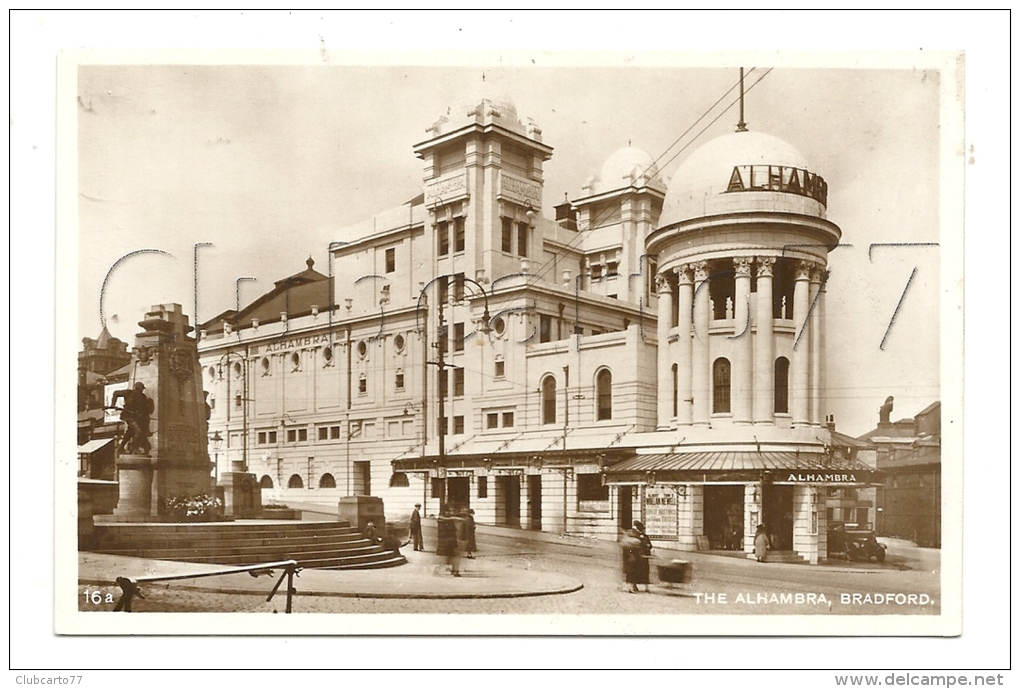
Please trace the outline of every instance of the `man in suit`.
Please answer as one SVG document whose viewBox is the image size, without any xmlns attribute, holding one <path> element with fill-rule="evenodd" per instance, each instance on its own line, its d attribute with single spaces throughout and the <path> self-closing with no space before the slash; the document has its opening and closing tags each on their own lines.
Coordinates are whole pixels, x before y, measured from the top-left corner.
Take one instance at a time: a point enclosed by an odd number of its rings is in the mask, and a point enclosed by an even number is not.
<svg viewBox="0 0 1020 689">
<path fill-rule="evenodd" d="M 410 518 L 410 525 L 411 539 L 413 543 L 413 547 L 414 551 L 424 551 L 421 523 L 421 518 L 419 510 L 421 506 L 420 504 L 415 504 L 414 509 Z"/>
</svg>

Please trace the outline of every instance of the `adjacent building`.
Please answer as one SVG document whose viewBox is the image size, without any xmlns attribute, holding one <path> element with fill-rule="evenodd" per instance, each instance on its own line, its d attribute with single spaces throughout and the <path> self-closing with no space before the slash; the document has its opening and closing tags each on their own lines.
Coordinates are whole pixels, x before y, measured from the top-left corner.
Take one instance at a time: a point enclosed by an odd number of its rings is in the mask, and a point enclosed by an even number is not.
<svg viewBox="0 0 1020 689">
<path fill-rule="evenodd" d="M 886 415 L 876 428 L 861 437 L 873 448 L 869 452 L 875 456 L 875 463 L 882 476 L 882 482 L 877 489 L 877 509 L 875 527 L 878 534 L 910 540 L 922 546 L 941 547 L 941 403 L 936 401 L 913 417 L 890 422 Z M 891 412 L 891 397 L 888 403 Z"/>
<path fill-rule="evenodd" d="M 824 296 L 828 253 L 840 242 L 840 229 L 826 218 L 827 184 L 793 146 L 767 134 L 740 130 L 705 143 L 684 162 L 667 186 L 649 154 L 629 146 L 616 151 L 584 186 L 580 197 L 558 205 L 555 219 L 543 217 L 543 166 L 554 154 L 536 123 L 521 119 L 511 100 L 487 92 L 453 104 L 412 150 L 423 163 L 423 194 L 337 234 L 323 273 L 312 262 L 247 307 L 220 315 L 200 326 L 200 354 L 211 410 L 210 435 L 225 442 L 211 454 L 224 467 L 243 464 L 279 499 L 371 494 L 384 497 L 388 514 L 401 514 L 420 501 L 430 516 L 446 505 L 473 508 L 478 522 L 611 537 L 640 518 L 655 542 L 690 549 L 737 549 L 750 553 L 756 526 L 765 524 L 778 548 L 814 563 L 824 557 L 829 490 L 867 487 L 873 472 L 831 430 L 826 412 Z"/>
</svg>

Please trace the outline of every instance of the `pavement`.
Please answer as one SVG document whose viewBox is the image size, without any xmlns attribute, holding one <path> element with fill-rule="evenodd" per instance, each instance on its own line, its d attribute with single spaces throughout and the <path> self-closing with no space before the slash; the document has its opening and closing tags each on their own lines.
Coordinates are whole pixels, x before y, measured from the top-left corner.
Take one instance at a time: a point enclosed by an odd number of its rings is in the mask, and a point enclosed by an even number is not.
<svg viewBox="0 0 1020 689">
<path fill-rule="evenodd" d="M 476 559 L 462 559 L 460 578 L 451 576 L 445 558 L 432 553 L 410 551 L 405 548 L 402 552 L 408 561 L 406 565 L 376 570 L 301 570 L 295 579 L 294 586 L 299 595 L 359 598 L 459 599 L 512 598 L 569 593 L 583 588 L 581 580 L 558 573 L 537 571 Z M 114 587 L 117 577 L 134 578 L 229 571 L 231 567 L 180 562 L 152 560 L 81 551 L 79 555 L 79 585 Z M 234 594 L 267 595 L 284 570 L 278 569 L 271 577 L 239 573 L 177 581 L 173 585 L 179 589 Z"/>
<path fill-rule="evenodd" d="M 430 552 L 416 552 L 406 546 L 402 551 L 408 562 L 403 566 L 372 570 L 301 570 L 293 583 L 299 596 L 395 599 L 479 599 L 528 597 L 569 593 L 583 589 L 581 580 L 559 573 L 532 569 L 527 561 L 509 562 L 504 558 L 462 559 L 461 577 L 450 575 L 445 558 Z M 224 566 L 144 559 L 88 552 L 79 552 L 79 586 L 115 587 L 118 576 L 133 578 L 228 571 L 230 567 Z M 173 587 L 212 593 L 267 595 L 283 570 L 277 570 L 272 578 L 239 573 L 174 581 Z M 903 543 L 890 546 L 890 557 L 885 564 L 827 561 L 817 566 L 832 571 L 848 571 L 900 569 L 929 569 L 938 556 Z M 616 544 L 587 537 L 480 525 L 476 528 L 479 537 L 490 536 L 589 548 L 613 550 Z M 684 559 L 698 563 L 708 559 L 729 558 L 748 560 L 743 553 L 709 552 L 689 553 L 656 548 L 657 560 Z M 434 543 L 435 520 L 425 519 L 422 523 L 427 543 Z M 804 563 L 769 563 L 779 567 L 812 567 Z"/>
</svg>

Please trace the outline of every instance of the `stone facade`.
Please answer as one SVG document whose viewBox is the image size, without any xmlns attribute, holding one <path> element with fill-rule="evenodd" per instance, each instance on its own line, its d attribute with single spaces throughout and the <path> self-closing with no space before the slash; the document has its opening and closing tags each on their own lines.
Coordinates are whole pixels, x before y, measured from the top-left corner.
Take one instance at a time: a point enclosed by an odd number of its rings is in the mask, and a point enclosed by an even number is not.
<svg viewBox="0 0 1020 689">
<path fill-rule="evenodd" d="M 667 190 L 650 155 L 630 147 L 617 151 L 586 184 L 581 197 L 557 207 L 557 221 L 542 217 L 543 164 L 553 156 L 537 125 L 520 119 L 510 99 L 491 94 L 455 103 L 412 150 L 423 162 L 423 195 L 336 234 L 326 276 L 309 269 L 285 279 L 250 307 L 203 324 L 200 346 L 204 383 L 214 405 L 209 428 L 227 441 L 217 458 L 223 468 L 240 459 L 259 477 L 266 499 L 315 499 L 364 494 L 382 496 L 391 519 L 421 501 L 428 516 L 447 503 L 474 509 L 478 522 L 613 537 L 634 520 L 654 515 L 666 541 L 687 548 L 714 547 L 708 533 L 726 514 L 729 544 L 751 551 L 752 521 L 787 506 L 790 548 L 812 562 L 824 556 L 825 521 L 816 508 L 819 482 L 786 486 L 784 497 L 762 502 L 779 469 L 813 470 L 827 465 L 823 363 L 826 254 L 839 242 L 840 230 L 825 218 L 825 184 L 792 147 L 768 136 L 746 132 L 711 142 L 690 157 Z M 705 448 L 732 453 L 741 467 L 730 475 L 722 464 L 703 471 L 662 467 Z M 259 313 L 259 304 L 289 303 L 289 313 Z M 742 187 L 730 180 L 734 166 L 749 166 Z M 651 455 L 660 458 L 639 473 L 627 467 Z M 775 466 L 761 458 L 789 458 Z"/>
</svg>

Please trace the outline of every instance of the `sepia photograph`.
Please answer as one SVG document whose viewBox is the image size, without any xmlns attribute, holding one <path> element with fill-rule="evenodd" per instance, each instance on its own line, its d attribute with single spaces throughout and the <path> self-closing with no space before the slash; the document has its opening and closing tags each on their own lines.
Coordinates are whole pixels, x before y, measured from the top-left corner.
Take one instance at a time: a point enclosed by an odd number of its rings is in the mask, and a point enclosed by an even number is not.
<svg viewBox="0 0 1020 689">
<path fill-rule="evenodd" d="M 607 47 L 479 50 L 350 49 L 326 33 L 300 50 L 79 47 L 56 55 L 56 168 L 54 420 L 53 632 L 64 639 L 129 635 L 587 637 L 959 637 L 964 631 L 964 229 L 966 150 L 963 51 L 612 50 Z"/>
<path fill-rule="evenodd" d="M 315 612 L 895 616 L 880 632 L 897 633 L 903 615 L 947 620 L 942 588 L 941 293 L 942 229 L 960 217 L 943 202 L 961 197 L 940 171 L 940 125 L 958 129 L 961 112 L 941 107 L 956 86 L 953 66 L 865 67 L 741 66 L 727 55 L 708 66 L 619 66 L 568 54 L 540 67 L 512 54 L 502 65 L 263 64 L 90 64 L 84 53 L 76 67 L 78 279 L 78 564 L 80 612 Z M 914 630 L 955 630 L 924 619 Z"/>
</svg>

